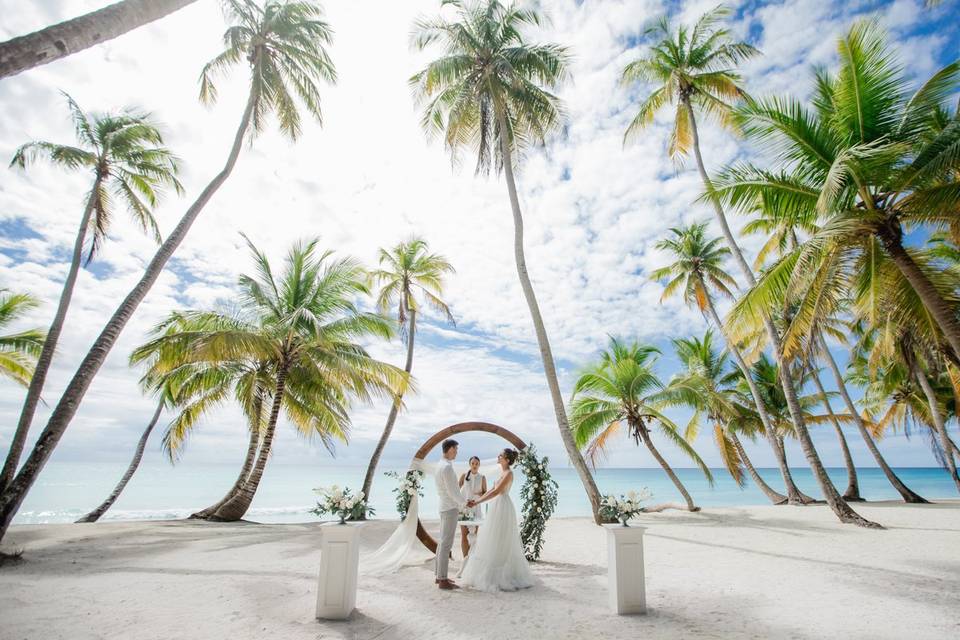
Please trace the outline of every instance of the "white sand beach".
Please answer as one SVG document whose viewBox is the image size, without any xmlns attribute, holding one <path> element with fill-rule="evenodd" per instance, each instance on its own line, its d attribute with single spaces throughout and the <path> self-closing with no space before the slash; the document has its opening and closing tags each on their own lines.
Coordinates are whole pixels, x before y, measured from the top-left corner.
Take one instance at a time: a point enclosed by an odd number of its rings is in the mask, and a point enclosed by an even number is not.
<svg viewBox="0 0 960 640">
<path fill-rule="evenodd" d="M 857 506 L 862 513 L 889 526 L 884 532 L 839 525 L 826 507 L 744 507 L 644 515 L 637 523 L 647 527 L 646 560 L 649 614 L 622 618 L 607 613 L 605 532 L 585 519 L 552 519 L 542 561 L 534 566 L 541 585 L 519 593 L 493 595 L 468 591 L 442 592 L 434 588 L 429 567 L 410 567 L 391 577 L 361 577 L 357 608 L 349 622 L 320 622 L 313 619 L 319 558 L 319 524 L 216 524 L 184 521 L 16 526 L 5 541 L 24 548 L 23 560 L 0 567 L 0 636 L 5 640 L 114 638 L 131 640 L 189 638 L 379 639 L 556 638 L 945 638 L 960 635 L 960 501 L 920 507 L 883 503 Z M 363 550 L 372 550 L 388 536 L 396 521 L 373 521 L 363 527 Z"/>
</svg>

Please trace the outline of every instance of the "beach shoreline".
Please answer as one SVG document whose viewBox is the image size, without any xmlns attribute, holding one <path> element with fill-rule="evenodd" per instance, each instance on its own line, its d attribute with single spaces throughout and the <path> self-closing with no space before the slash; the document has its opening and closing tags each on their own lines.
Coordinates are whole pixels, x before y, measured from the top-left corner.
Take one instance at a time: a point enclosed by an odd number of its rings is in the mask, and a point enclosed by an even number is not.
<svg viewBox="0 0 960 640">
<path fill-rule="evenodd" d="M 960 528 L 960 501 L 951 500 L 932 505 L 909 505 L 887 502 L 856 505 L 860 513 L 889 527 L 881 532 L 839 524 L 826 506 L 721 508 L 695 513 L 675 511 L 639 516 L 637 524 L 645 527 L 648 615 L 617 617 L 607 611 L 605 531 L 583 517 L 551 519 L 542 560 L 533 566 L 539 585 L 517 594 L 447 593 L 434 589 L 429 566 L 415 566 L 386 577 L 361 576 L 357 608 L 349 621 L 334 623 L 313 620 L 322 523 L 282 524 L 153 521 L 13 526 L 3 548 L 22 547 L 23 558 L 0 567 L 0 611 L 4 612 L 1 639 L 160 638 L 449 638 L 619 638 L 643 635 L 656 637 L 779 638 L 941 638 L 960 633 L 960 548 L 955 544 Z M 362 554 L 377 548 L 395 527 L 396 520 L 372 520 L 361 528 Z"/>
</svg>

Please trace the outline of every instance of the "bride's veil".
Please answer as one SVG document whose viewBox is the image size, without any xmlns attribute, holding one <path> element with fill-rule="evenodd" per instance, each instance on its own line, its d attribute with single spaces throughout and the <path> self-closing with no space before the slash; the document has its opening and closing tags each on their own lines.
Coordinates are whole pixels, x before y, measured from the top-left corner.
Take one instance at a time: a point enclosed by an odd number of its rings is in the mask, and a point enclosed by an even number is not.
<svg viewBox="0 0 960 640">
<path fill-rule="evenodd" d="M 375 551 L 363 557 L 361 563 L 361 572 L 370 575 L 381 575 L 395 572 L 404 566 L 420 564 L 435 556 L 420 542 L 416 534 L 419 517 L 419 496 L 415 494 L 411 500 L 406 516 L 382 546 Z M 444 462 L 430 462 L 414 458 L 409 466 L 409 470 L 419 470 L 425 473 L 421 486 L 424 491 L 436 491 L 432 479 Z M 489 475 L 499 472 L 499 464 L 495 460 L 481 460 L 479 473 Z M 469 469 L 468 462 L 456 461 L 454 467 L 458 474 Z"/>
</svg>

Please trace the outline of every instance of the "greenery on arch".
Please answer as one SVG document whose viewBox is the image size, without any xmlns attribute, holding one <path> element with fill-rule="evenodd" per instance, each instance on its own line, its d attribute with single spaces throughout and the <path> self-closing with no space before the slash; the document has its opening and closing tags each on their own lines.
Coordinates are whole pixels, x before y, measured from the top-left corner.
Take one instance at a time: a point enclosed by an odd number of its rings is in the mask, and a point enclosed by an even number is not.
<svg viewBox="0 0 960 640">
<path fill-rule="evenodd" d="M 525 480 L 520 491 L 522 516 L 520 531 L 526 557 L 530 561 L 536 561 L 540 556 L 543 547 L 546 524 L 556 507 L 559 486 L 550 474 L 548 466 L 548 457 L 538 458 L 535 447 L 531 444 L 522 451 L 518 459 L 518 465 L 523 471 Z"/>
</svg>

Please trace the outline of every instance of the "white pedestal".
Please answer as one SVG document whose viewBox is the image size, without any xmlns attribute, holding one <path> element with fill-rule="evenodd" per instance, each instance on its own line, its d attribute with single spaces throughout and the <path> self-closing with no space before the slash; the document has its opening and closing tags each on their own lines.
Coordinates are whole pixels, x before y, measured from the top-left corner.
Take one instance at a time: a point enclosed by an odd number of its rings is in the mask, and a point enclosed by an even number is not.
<svg viewBox="0 0 960 640">
<path fill-rule="evenodd" d="M 625 527 L 617 523 L 617 525 L 603 525 L 607 532 L 608 554 L 608 575 L 609 605 L 612 612 L 618 614 L 637 614 L 646 613 L 643 544 L 644 527 L 634 526 Z"/>
<path fill-rule="evenodd" d="M 359 524 L 353 523 L 343 524 L 332 523 L 322 525 L 321 554 L 316 611 L 316 618 L 321 619 L 346 619 L 354 609 L 356 604 L 359 552 Z"/>
</svg>

